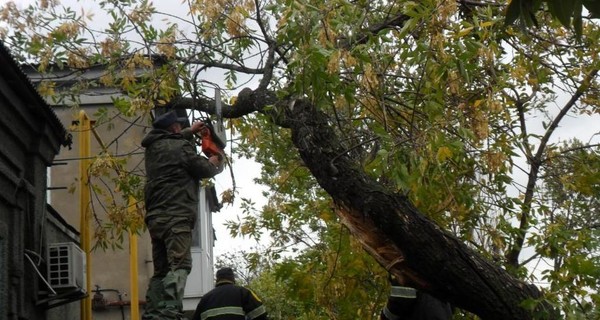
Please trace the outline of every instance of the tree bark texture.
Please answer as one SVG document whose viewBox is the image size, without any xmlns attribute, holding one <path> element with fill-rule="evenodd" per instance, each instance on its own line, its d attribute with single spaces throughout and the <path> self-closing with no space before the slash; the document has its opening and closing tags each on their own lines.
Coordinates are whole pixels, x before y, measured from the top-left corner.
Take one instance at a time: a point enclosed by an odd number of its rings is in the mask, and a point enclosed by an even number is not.
<svg viewBox="0 0 600 320">
<path fill-rule="evenodd" d="M 305 101 L 296 100 L 290 108 L 289 115 L 293 141 L 307 167 L 340 208 L 338 212 L 343 221 L 381 265 L 396 273 L 402 269 L 421 285 L 421 289 L 460 308 L 470 311 L 485 319 L 531 319 L 533 313 L 519 306 L 525 299 L 540 298 L 540 291 L 534 286 L 514 278 L 503 269 L 487 260 L 451 234 L 443 230 L 419 212 L 404 195 L 388 190 L 374 179 L 363 172 L 353 160 L 345 156 L 346 152 L 324 114 L 316 110 L 313 105 Z"/>
</svg>

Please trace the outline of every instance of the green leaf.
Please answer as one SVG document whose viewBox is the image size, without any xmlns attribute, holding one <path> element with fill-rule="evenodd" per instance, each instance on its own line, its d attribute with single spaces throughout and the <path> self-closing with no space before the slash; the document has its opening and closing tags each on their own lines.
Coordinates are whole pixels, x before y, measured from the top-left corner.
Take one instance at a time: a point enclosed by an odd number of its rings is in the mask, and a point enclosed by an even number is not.
<svg viewBox="0 0 600 320">
<path fill-rule="evenodd" d="M 547 0 L 548 8 L 551 14 L 557 18 L 565 27 L 570 27 L 571 23 L 571 17 L 573 14 L 573 9 L 574 11 L 576 1 L 554 0 Z"/>
<path fill-rule="evenodd" d="M 525 0 L 512 0 L 509 4 L 506 9 L 505 18 L 505 25 L 511 25 L 517 21 L 522 14 L 521 9 L 522 7 L 521 2 Z"/>
</svg>

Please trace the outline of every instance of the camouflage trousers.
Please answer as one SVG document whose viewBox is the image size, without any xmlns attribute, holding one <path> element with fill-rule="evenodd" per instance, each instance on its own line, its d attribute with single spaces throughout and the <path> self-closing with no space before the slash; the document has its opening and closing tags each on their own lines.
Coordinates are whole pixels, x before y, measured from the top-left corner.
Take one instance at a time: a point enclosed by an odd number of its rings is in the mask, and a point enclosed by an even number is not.
<svg viewBox="0 0 600 320">
<path fill-rule="evenodd" d="M 181 319 L 182 315 L 182 302 L 187 278 L 192 266 L 191 250 L 193 221 L 189 219 L 180 217 L 167 217 L 155 216 L 146 222 L 152 241 L 152 249 L 154 273 L 150 280 L 146 296 L 146 305 L 142 319 L 146 320 Z"/>
</svg>

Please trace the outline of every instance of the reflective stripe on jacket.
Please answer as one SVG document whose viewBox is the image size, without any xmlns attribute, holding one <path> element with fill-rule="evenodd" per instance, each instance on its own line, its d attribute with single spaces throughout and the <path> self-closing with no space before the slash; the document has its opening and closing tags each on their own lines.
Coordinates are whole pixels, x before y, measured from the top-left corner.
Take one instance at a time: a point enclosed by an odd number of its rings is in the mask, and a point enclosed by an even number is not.
<svg viewBox="0 0 600 320">
<path fill-rule="evenodd" d="M 267 320 L 267 314 L 266 310 L 262 303 L 251 290 L 234 284 L 230 282 L 219 282 L 215 288 L 202 297 L 191 320 L 241 320 L 245 319 L 256 320 Z"/>
<path fill-rule="evenodd" d="M 388 301 L 381 314 L 381 319 L 388 320 L 448 320 L 452 318 L 452 309 L 450 304 L 442 301 L 424 292 L 418 291 L 412 288 L 397 286 L 392 286 L 390 295 Z"/>
</svg>

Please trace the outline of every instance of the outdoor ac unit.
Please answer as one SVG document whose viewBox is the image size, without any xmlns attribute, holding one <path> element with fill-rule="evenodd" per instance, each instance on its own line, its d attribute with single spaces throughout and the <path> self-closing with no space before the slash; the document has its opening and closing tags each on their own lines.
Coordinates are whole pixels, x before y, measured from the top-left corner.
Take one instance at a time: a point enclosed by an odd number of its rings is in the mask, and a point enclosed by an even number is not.
<svg viewBox="0 0 600 320">
<path fill-rule="evenodd" d="M 84 252 L 74 242 L 68 242 L 64 243 L 58 243 L 50 244 L 48 248 L 48 281 L 53 289 L 58 290 L 79 288 L 86 293 L 86 279 L 85 275 L 86 263 Z"/>
</svg>

